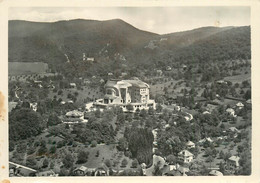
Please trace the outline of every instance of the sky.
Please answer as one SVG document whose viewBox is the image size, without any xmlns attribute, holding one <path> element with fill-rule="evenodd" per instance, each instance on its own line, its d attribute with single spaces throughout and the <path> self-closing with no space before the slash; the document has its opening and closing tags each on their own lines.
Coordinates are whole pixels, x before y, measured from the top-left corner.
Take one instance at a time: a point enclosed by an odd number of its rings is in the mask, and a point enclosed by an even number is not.
<svg viewBox="0 0 260 183">
<path fill-rule="evenodd" d="M 53 22 L 61 20 L 68 20 L 81 18 L 82 19 L 102 20 L 117 19 L 121 19 L 134 26 L 139 29 L 156 33 L 161 34 L 184 31 L 207 26 L 217 26 L 221 27 L 228 26 L 241 26 L 250 25 L 250 7 L 231 6 L 215 7 L 189 7 L 184 7 L 88 7 L 84 8 L 74 7 L 68 7 L 64 8 L 58 7 L 50 7 L 46 8 L 40 7 L 25 7 L 9 8 L 9 20 L 24 20 L 40 22 Z"/>
</svg>

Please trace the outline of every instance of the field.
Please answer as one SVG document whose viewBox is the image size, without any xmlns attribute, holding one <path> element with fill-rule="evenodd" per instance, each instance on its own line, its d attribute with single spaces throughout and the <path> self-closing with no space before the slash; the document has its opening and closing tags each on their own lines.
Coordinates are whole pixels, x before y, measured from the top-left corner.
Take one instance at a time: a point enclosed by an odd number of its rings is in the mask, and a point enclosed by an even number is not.
<svg viewBox="0 0 260 183">
<path fill-rule="evenodd" d="M 86 86 L 85 87 L 84 85 L 83 90 L 78 90 L 75 88 L 66 89 L 62 89 L 62 94 L 60 95 L 59 96 L 57 92 L 50 91 L 49 96 L 47 97 L 52 98 L 56 95 L 58 99 L 61 98 L 63 102 L 64 101 L 67 102 L 71 99 L 68 99 L 68 94 L 70 94 L 74 95 L 76 91 L 78 93 L 77 98 L 76 104 L 81 105 L 85 103 L 87 103 L 83 100 L 88 98 L 94 100 L 95 98 L 95 100 L 103 97 L 104 94 L 102 92 L 101 93 L 99 88 L 94 88 Z"/>
<path fill-rule="evenodd" d="M 8 69 L 9 75 L 20 75 L 33 74 L 37 74 L 46 73 L 48 70 L 48 65 L 47 63 L 39 62 L 9 62 L 8 65 Z"/>
<path fill-rule="evenodd" d="M 242 74 L 234 76 L 225 77 L 224 80 L 229 81 L 233 83 L 241 83 L 246 80 L 250 80 L 251 76 L 251 73 L 247 73 L 249 74 Z"/>
</svg>

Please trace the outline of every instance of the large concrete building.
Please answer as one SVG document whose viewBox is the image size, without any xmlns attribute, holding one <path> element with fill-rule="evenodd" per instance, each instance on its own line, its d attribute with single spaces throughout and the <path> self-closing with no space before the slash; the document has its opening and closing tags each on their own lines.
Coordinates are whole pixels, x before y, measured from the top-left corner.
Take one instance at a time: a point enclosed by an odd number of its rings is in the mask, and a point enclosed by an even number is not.
<svg viewBox="0 0 260 183">
<path fill-rule="evenodd" d="M 129 111 L 129 109 L 131 109 L 130 111 L 135 111 L 138 107 L 141 111 L 141 109 L 149 109 L 149 107 L 155 108 L 155 104 L 154 100 L 151 100 L 149 96 L 149 85 L 139 80 L 109 80 L 105 85 L 105 95 L 103 99 L 99 99 L 93 104 L 98 107 L 103 107 L 118 106 L 122 107 L 124 111 Z"/>
</svg>

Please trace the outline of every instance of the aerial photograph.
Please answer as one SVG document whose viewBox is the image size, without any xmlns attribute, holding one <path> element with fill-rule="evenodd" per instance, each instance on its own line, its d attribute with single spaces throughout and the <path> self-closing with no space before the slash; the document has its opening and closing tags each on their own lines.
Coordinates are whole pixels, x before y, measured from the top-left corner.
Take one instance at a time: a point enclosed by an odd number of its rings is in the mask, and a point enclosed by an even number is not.
<svg viewBox="0 0 260 183">
<path fill-rule="evenodd" d="M 9 153 L 9 177 L 109 176 L 249 176 L 252 172 L 252 113 L 251 90 L 251 45 L 250 6 L 180 6 L 178 7 L 12 7 L 8 9 L 8 83 Z"/>
</svg>

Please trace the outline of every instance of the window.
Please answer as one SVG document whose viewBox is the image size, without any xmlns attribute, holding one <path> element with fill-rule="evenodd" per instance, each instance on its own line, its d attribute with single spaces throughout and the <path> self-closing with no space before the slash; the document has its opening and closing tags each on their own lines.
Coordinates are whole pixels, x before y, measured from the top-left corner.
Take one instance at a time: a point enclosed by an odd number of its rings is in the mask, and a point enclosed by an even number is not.
<svg viewBox="0 0 260 183">
<path fill-rule="evenodd" d="M 113 91 L 111 89 L 107 89 L 106 95 L 107 94 L 108 95 L 112 95 Z"/>
</svg>

